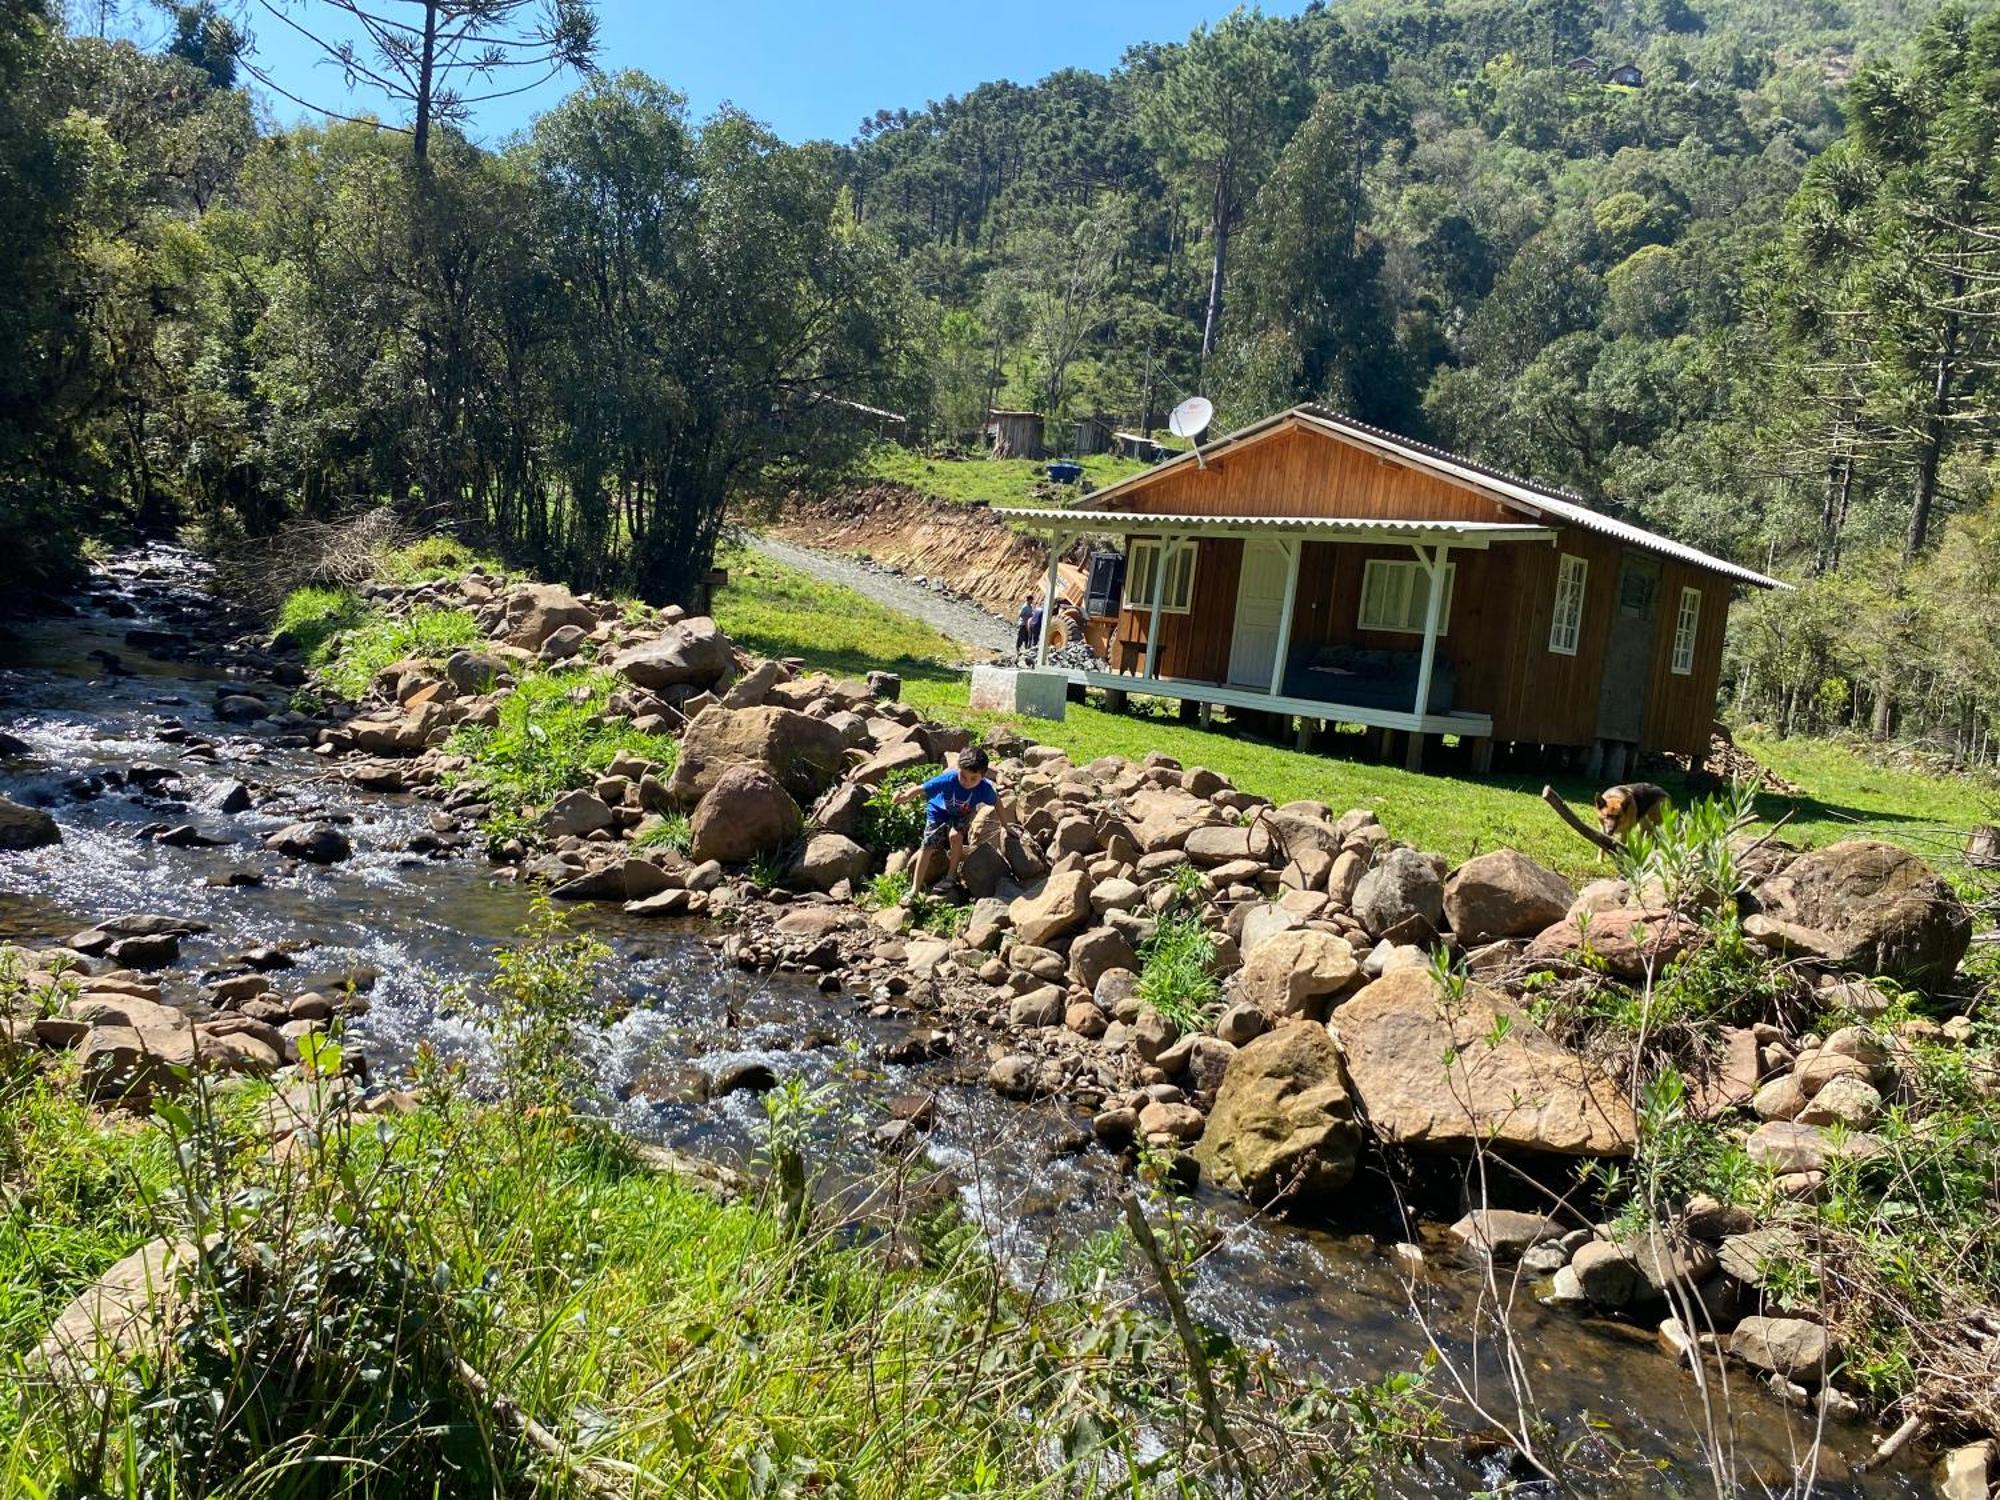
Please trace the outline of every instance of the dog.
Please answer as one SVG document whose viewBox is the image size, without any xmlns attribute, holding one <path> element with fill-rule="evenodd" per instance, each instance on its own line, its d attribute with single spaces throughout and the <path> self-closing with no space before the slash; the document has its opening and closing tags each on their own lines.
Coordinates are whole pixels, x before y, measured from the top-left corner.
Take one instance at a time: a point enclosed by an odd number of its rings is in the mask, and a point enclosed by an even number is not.
<svg viewBox="0 0 2000 1500">
<path fill-rule="evenodd" d="M 1602 832 L 1609 837 L 1626 837 L 1638 828 L 1657 828 L 1670 801 L 1669 795 L 1664 788 L 1649 782 L 1613 786 L 1598 794 L 1594 804 Z"/>
</svg>

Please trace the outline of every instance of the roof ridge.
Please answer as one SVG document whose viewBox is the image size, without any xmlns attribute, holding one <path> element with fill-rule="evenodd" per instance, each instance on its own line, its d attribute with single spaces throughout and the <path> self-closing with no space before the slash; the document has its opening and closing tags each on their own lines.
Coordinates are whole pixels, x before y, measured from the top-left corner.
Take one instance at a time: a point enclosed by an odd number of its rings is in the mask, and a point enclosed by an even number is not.
<svg viewBox="0 0 2000 1500">
<path fill-rule="evenodd" d="M 1526 493 L 1519 503 L 1532 506 L 1536 496 L 1549 505 L 1557 516 L 1639 546 L 1719 571 L 1760 587 L 1792 588 L 1780 580 L 1596 507 L 1577 494 L 1486 465 L 1461 454 L 1363 422 L 1322 403 L 1306 402 L 1290 407 L 1286 414 L 1352 433 Z"/>
<path fill-rule="evenodd" d="M 1576 493 L 1532 478 L 1509 472 L 1440 446 L 1362 421 L 1323 403 L 1307 402 L 1292 408 L 1323 420 L 1329 420 L 1444 460 L 1471 471 L 1543 494 L 1549 498 L 1581 506 L 1601 515 L 1606 514 Z M 1618 520 L 1623 518 L 1607 515 L 1607 519 Z"/>
</svg>

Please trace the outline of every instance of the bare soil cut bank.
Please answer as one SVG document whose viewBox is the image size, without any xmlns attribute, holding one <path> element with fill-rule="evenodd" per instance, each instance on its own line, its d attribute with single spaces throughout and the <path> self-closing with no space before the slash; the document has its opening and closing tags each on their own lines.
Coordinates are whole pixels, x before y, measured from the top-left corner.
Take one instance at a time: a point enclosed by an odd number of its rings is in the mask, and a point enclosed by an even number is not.
<svg viewBox="0 0 2000 1500">
<path fill-rule="evenodd" d="M 956 593 L 1010 620 L 1024 595 L 1040 597 L 1046 581 L 1047 546 L 1007 525 L 1003 510 L 937 501 L 898 485 L 880 484 L 819 498 L 791 497 L 759 526 L 769 534 L 800 545 L 870 559 L 907 576 L 940 581 Z"/>
</svg>

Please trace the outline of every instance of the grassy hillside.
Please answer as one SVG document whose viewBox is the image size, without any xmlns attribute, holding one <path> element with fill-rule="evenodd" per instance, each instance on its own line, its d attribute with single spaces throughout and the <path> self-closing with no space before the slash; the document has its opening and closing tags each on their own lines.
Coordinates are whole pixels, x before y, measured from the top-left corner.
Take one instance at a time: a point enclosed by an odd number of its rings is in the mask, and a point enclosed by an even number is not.
<svg viewBox="0 0 2000 1500">
<path fill-rule="evenodd" d="M 929 457 L 903 448 L 883 444 L 872 452 L 864 463 L 864 473 L 870 478 L 900 484 L 933 498 L 960 503 L 983 503 L 998 506 L 1033 504 L 1030 488 L 1044 480 L 1045 460 L 999 459 L 982 456 L 956 460 Z M 1097 454 L 1081 460 L 1087 482 L 1100 489 L 1150 467 L 1142 461 Z"/>
<path fill-rule="evenodd" d="M 1394 835 L 1457 860 L 1497 847 L 1515 847 L 1579 879 L 1609 872 L 1609 864 L 1557 820 L 1539 798 L 1544 776 L 1467 777 L 1410 773 L 1396 766 L 1301 752 L 1233 730 L 1206 730 L 1179 723 L 1168 700 L 1139 700 L 1130 714 L 1071 704 L 1065 721 L 1017 720 L 1035 740 L 1063 747 L 1079 763 L 1108 753 L 1139 757 L 1152 750 L 1220 771 L 1242 789 L 1280 801 L 1314 798 L 1336 808 L 1371 807 Z M 826 584 L 764 558 L 740 554 L 730 560 L 731 582 L 715 599 L 718 622 L 744 646 L 759 653 L 802 657 L 816 665 L 848 675 L 883 666 L 903 674 L 905 699 L 938 718 L 986 727 L 1003 717 L 969 712 L 967 677 L 955 667 L 964 650 L 939 633 L 837 585 Z M 1745 740 L 1745 749 L 1783 776 L 1809 789 L 1806 798 L 1765 796 L 1758 806 L 1767 819 L 1792 813 L 1784 837 L 1814 846 L 1857 835 L 1881 837 L 1911 846 L 1937 862 L 1949 863 L 1963 846 L 1964 831 L 2000 809 L 2000 793 L 1965 782 L 1875 766 L 1852 750 L 1819 741 Z M 1586 805 L 1598 786 L 1573 777 L 1556 779 L 1557 789 L 1574 803 Z"/>
</svg>

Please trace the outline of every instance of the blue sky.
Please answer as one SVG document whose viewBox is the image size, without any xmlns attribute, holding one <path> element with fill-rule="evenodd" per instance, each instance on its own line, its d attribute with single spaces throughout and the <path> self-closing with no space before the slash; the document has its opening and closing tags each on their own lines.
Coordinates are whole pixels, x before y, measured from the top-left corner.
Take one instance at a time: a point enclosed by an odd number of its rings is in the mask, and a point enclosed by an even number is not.
<svg viewBox="0 0 2000 1500">
<path fill-rule="evenodd" d="M 1178 40 L 1197 24 L 1226 15 L 1234 0 L 1020 0 L 1002 7 L 951 0 L 884 0 L 813 3 L 809 0 L 599 0 L 601 67 L 642 69 L 687 94 L 698 118 L 727 100 L 769 124 L 788 140 L 849 139 L 862 118 L 879 108 L 914 107 L 1000 77 L 1030 83 L 1065 65 L 1106 70 L 1132 42 Z M 269 12 L 272 5 L 303 21 L 319 21 L 325 12 L 307 0 L 235 0 L 257 41 L 256 62 L 281 87 L 328 109 L 381 112 L 379 97 L 347 90 L 336 67 L 319 61 L 309 43 Z M 568 77 L 519 96 L 480 106 L 472 134 L 490 143 L 518 130 L 575 85 Z M 265 93 L 276 119 L 287 124 L 303 115 L 297 105 Z M 149 17 L 134 24 L 141 37 L 157 36 L 161 24 Z M 1300 7 L 1280 0 L 1265 9 L 1289 12 Z"/>
</svg>

